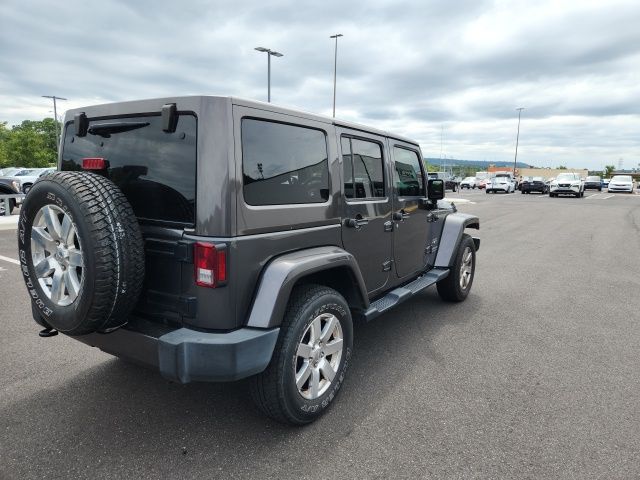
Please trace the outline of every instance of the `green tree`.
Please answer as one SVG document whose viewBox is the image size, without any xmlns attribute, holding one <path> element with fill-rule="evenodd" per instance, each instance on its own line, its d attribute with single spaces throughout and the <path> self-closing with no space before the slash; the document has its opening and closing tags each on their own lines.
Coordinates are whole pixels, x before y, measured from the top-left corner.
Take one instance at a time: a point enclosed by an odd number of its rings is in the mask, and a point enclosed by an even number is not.
<svg viewBox="0 0 640 480">
<path fill-rule="evenodd" d="M 0 168 L 3 168 L 9 166 L 9 160 L 7 156 L 6 147 L 6 140 L 10 134 L 10 130 L 7 127 L 7 122 L 0 122 Z"/>
<path fill-rule="evenodd" d="M 615 170 L 615 166 L 613 165 L 606 165 L 605 168 L 605 175 L 606 177 L 610 177 L 613 173 Z"/>
<path fill-rule="evenodd" d="M 0 165 L 5 166 L 34 167 L 45 167 L 56 163 L 57 157 L 56 125 L 53 119 L 49 118 L 40 121 L 25 120 L 19 125 L 14 125 L 10 131 L 6 127 L 6 122 L 0 124 Z"/>
<path fill-rule="evenodd" d="M 567 169 L 567 167 L 563 165 L 559 165 L 557 168 L 557 169 L 561 169 L 562 170 Z"/>
</svg>

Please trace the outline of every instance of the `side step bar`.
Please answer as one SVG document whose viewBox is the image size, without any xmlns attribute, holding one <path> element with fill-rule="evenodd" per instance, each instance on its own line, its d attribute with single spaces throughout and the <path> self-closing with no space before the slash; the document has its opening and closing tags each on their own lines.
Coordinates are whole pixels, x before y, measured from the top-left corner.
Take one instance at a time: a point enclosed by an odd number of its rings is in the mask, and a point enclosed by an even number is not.
<svg viewBox="0 0 640 480">
<path fill-rule="evenodd" d="M 399 304 L 407 300 L 428 287 L 449 276 L 449 269 L 439 268 L 435 268 L 409 283 L 393 290 L 382 297 L 372 302 L 367 310 L 360 312 L 358 317 L 367 322 L 370 321 Z"/>
</svg>

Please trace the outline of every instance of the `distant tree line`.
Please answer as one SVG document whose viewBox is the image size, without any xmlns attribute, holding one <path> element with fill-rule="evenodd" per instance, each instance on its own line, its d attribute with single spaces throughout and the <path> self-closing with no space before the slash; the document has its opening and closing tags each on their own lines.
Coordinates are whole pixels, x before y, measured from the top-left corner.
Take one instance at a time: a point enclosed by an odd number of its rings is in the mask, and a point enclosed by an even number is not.
<svg viewBox="0 0 640 480">
<path fill-rule="evenodd" d="M 0 168 L 11 167 L 45 167 L 55 165 L 57 157 L 56 124 L 52 118 L 46 118 L 40 121 L 24 120 L 21 124 L 8 127 L 7 122 L 0 122 Z"/>
</svg>

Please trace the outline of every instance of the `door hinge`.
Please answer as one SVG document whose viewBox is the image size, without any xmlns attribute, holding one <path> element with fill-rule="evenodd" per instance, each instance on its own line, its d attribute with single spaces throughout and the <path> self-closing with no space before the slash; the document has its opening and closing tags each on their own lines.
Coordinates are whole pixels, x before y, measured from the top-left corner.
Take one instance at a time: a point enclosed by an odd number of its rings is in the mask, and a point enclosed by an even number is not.
<svg viewBox="0 0 640 480">
<path fill-rule="evenodd" d="M 392 266 L 393 260 L 388 260 L 384 262 L 383 261 L 382 267 L 383 267 L 382 271 L 390 271 Z"/>
<path fill-rule="evenodd" d="M 384 224 L 384 232 L 392 232 L 393 230 L 393 222 L 391 221 L 386 221 Z"/>
<path fill-rule="evenodd" d="M 428 223 L 434 222 L 438 220 L 438 216 L 432 213 L 429 213 L 426 218 L 427 222 L 430 222 Z"/>
</svg>

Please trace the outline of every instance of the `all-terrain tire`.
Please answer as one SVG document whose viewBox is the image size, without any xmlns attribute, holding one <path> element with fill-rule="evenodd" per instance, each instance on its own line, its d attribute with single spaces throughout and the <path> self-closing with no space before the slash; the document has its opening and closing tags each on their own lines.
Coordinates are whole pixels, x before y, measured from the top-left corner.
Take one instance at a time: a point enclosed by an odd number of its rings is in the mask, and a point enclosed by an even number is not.
<svg viewBox="0 0 640 480">
<path fill-rule="evenodd" d="M 440 296 L 443 300 L 451 302 L 460 302 L 466 299 L 472 286 L 475 271 L 476 257 L 475 243 L 469 234 L 463 234 L 456 255 L 455 259 L 448 276 L 437 283 L 437 289 Z M 461 282 L 463 275 L 466 276 L 466 282 Z M 463 264 L 471 269 L 463 268 Z M 468 255 L 470 255 L 470 265 L 468 265 L 469 260 Z"/>
<path fill-rule="evenodd" d="M 124 325 L 140 294 L 144 277 L 144 245 L 136 217 L 124 194 L 107 178 L 88 172 L 56 172 L 40 179 L 34 183 L 21 208 L 18 231 L 19 256 L 25 282 L 34 306 L 44 323 L 68 335 L 80 335 L 98 331 L 107 331 Z M 37 278 L 32 249 L 49 258 L 59 254 L 56 244 L 69 242 L 56 239 L 56 220 L 59 224 L 69 218 L 75 231 L 75 244 L 67 247 L 81 252 L 81 266 L 77 267 L 53 262 L 52 273 L 45 274 L 55 276 L 59 270 L 75 268 L 79 283 L 76 297 L 68 304 L 52 301 L 53 288 L 47 287 L 48 277 Z M 32 236 L 36 215 L 44 216 L 44 212 L 53 212 L 56 217 L 44 226 L 38 226 L 38 232 L 44 232 L 44 248 L 42 233 Z M 62 294 L 72 298 L 70 284 L 63 282 Z"/>
<path fill-rule="evenodd" d="M 258 408 L 266 415 L 282 423 L 302 425 L 312 422 L 324 413 L 338 394 L 344 380 L 352 352 L 353 332 L 351 313 L 345 300 L 336 290 L 320 285 L 303 285 L 295 288 L 292 292 L 280 330 L 279 337 L 270 363 L 266 370 L 249 379 L 251 395 Z M 304 340 L 309 327 L 314 320 L 325 314 L 334 315 L 340 323 L 343 341 L 341 357 L 333 380 L 323 394 L 312 400 L 303 397 L 296 384 L 296 372 L 300 360 L 297 353 L 299 346 Z"/>
</svg>

